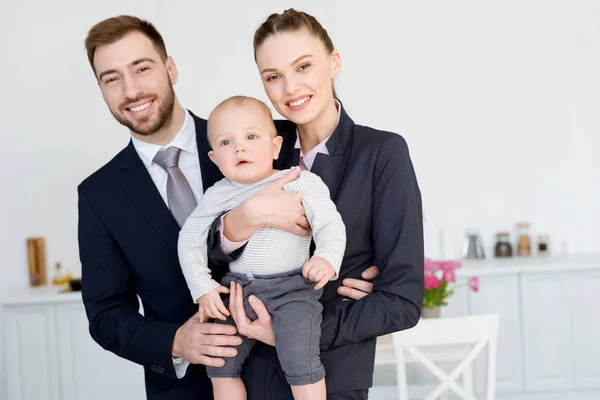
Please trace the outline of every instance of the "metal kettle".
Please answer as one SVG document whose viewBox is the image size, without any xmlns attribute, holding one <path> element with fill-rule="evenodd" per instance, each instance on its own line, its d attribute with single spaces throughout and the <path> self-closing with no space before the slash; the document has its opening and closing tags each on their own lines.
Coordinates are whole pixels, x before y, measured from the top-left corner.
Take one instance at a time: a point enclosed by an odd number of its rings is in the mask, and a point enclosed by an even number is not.
<svg viewBox="0 0 600 400">
<path fill-rule="evenodd" d="M 463 244 L 462 255 L 463 259 L 484 259 L 485 257 L 483 245 L 481 237 L 478 231 L 474 229 L 468 230 Z"/>
</svg>

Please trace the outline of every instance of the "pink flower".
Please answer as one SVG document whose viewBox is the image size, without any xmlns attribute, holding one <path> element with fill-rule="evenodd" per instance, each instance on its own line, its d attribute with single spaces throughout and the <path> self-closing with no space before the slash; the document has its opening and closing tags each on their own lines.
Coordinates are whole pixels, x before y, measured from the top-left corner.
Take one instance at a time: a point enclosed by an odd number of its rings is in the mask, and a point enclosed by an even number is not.
<svg viewBox="0 0 600 400">
<path fill-rule="evenodd" d="M 454 269 L 448 269 L 443 271 L 443 280 L 447 282 L 454 282 L 456 281 L 456 277 Z"/>
<path fill-rule="evenodd" d="M 461 266 L 461 262 L 456 260 L 450 260 L 446 261 L 442 261 L 441 264 L 441 269 L 445 271 L 451 270 L 453 271 Z"/>
<path fill-rule="evenodd" d="M 437 271 L 441 269 L 441 263 L 434 261 L 428 258 L 425 259 L 424 269 L 426 273 L 429 272 Z"/>
<path fill-rule="evenodd" d="M 470 288 L 475 292 L 478 292 L 479 290 L 479 277 L 475 276 L 470 279 L 469 284 Z"/>
<path fill-rule="evenodd" d="M 435 289 L 440 286 L 441 282 L 441 280 L 434 276 L 426 273 L 425 278 L 425 288 L 428 289 Z"/>
</svg>

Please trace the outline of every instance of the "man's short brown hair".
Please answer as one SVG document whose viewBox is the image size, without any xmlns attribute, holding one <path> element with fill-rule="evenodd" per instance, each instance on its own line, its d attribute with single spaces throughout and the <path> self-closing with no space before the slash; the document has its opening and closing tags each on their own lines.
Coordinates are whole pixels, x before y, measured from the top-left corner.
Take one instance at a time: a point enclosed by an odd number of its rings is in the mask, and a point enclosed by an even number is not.
<svg viewBox="0 0 600 400">
<path fill-rule="evenodd" d="M 165 44 L 162 37 L 152 23 L 134 16 L 122 15 L 117 17 L 109 18 L 98 23 L 91 28 L 85 40 L 85 46 L 90 64 L 95 74 L 94 59 L 95 51 L 99 46 L 108 45 L 116 42 L 132 32 L 139 32 L 143 34 L 151 40 L 156 50 L 165 62 L 168 57 Z"/>
</svg>

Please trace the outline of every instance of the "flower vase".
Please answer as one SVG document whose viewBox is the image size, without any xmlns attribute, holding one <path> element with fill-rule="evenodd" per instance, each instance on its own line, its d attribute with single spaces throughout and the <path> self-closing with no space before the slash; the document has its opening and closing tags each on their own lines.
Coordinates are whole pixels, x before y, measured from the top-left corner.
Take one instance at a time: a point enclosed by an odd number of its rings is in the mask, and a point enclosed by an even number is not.
<svg viewBox="0 0 600 400">
<path fill-rule="evenodd" d="M 423 307 L 421 313 L 422 318 L 439 318 L 440 316 L 441 308 L 439 306 L 431 308 L 427 307 Z"/>
</svg>

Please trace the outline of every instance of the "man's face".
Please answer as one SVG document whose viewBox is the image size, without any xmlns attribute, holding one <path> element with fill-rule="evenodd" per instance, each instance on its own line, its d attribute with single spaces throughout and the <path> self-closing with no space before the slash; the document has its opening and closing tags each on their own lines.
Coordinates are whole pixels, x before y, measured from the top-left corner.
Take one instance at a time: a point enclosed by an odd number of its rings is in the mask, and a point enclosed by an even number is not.
<svg viewBox="0 0 600 400">
<path fill-rule="evenodd" d="M 94 65 L 98 81 L 105 101 L 114 117 L 123 125 L 127 127 L 133 132 L 144 136 L 151 135 L 160 130 L 167 127 L 171 123 L 175 98 L 173 85 L 177 80 L 177 71 L 174 63 L 169 57 L 165 62 L 156 50 L 151 40 L 141 33 L 137 32 L 132 32 L 113 44 L 97 47 L 94 57 Z"/>
</svg>

